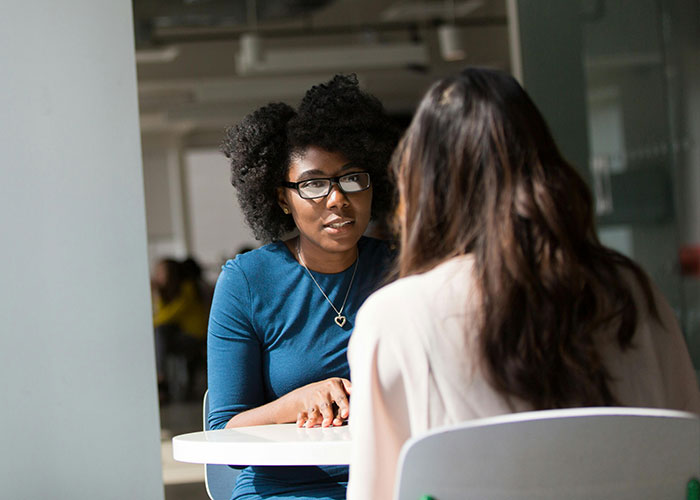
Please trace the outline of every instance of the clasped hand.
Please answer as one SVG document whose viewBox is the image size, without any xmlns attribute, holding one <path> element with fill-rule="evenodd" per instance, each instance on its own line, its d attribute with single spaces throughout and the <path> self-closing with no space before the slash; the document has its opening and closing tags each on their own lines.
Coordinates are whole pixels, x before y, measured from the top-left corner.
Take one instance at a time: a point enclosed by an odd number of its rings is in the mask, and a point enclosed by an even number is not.
<svg viewBox="0 0 700 500">
<path fill-rule="evenodd" d="M 299 408 L 296 420 L 297 427 L 311 427 L 320 426 L 325 427 L 342 425 L 349 415 L 349 397 L 352 385 L 348 379 L 336 377 L 309 384 L 290 392 L 286 397 L 292 398 L 296 400 L 295 406 Z"/>
</svg>

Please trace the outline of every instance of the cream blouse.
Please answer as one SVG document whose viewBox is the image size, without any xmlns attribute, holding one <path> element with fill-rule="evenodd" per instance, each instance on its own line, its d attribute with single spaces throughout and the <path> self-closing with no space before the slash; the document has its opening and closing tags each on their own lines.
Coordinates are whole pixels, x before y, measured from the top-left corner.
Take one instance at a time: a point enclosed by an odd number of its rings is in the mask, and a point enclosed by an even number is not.
<svg viewBox="0 0 700 500">
<path fill-rule="evenodd" d="M 532 409 L 520 401 L 508 400 L 489 386 L 478 365 L 474 323 L 476 304 L 472 272 L 473 260 L 469 255 L 452 259 L 425 273 L 398 280 L 373 294 L 360 309 L 348 351 L 353 386 L 350 407 L 350 423 L 353 439 L 348 496 L 349 500 L 392 499 L 398 455 L 403 444 L 409 438 L 435 427 L 456 424 L 462 421 Z M 649 317 L 641 291 L 629 274 L 623 272 L 633 292 L 640 314 L 632 348 L 622 353 L 613 341 L 600 347 L 613 380 L 611 389 L 618 400 L 626 406 L 669 408 L 700 413 L 700 393 L 687 349 L 672 310 L 664 299 L 655 291 L 661 323 Z"/>
</svg>

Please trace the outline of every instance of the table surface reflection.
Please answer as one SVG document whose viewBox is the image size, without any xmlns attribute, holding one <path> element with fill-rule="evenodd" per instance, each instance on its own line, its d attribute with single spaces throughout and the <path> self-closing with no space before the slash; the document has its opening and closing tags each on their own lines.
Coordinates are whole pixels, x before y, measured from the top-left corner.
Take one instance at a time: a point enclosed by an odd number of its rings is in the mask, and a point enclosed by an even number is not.
<svg viewBox="0 0 700 500">
<path fill-rule="evenodd" d="M 337 465 L 349 463 L 351 443 L 350 431 L 348 425 L 324 428 L 299 428 L 294 424 L 279 424 L 236 428 L 198 432 L 175 436 L 172 440 L 173 446 L 173 459 L 183 462 L 238 465 Z"/>
</svg>

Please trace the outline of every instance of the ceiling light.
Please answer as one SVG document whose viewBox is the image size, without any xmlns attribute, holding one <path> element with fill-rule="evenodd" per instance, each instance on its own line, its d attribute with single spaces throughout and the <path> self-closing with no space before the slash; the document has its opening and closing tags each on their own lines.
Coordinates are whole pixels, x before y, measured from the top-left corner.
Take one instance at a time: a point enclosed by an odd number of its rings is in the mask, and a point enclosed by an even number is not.
<svg viewBox="0 0 700 500">
<path fill-rule="evenodd" d="M 285 49 L 269 49 L 254 58 L 255 45 L 249 46 L 241 44 L 236 66 L 239 74 L 303 73 L 309 71 L 349 71 L 365 69 L 384 69 L 426 65 L 429 62 L 425 45 L 421 43 L 404 42 L 400 43 L 375 43 L 356 45 L 293 48 Z"/>
<path fill-rule="evenodd" d="M 162 48 L 150 49 L 140 49 L 136 51 L 136 62 L 139 64 L 150 64 L 169 63 L 174 61 L 179 55 L 180 49 L 175 46 L 167 46 Z"/>
<path fill-rule="evenodd" d="M 236 63 L 240 73 L 240 68 L 245 68 L 258 65 L 263 61 L 263 56 L 261 40 L 258 34 L 254 33 L 245 33 L 239 39 L 239 51 Z"/>
<path fill-rule="evenodd" d="M 443 59 L 447 61 L 456 61 L 464 59 L 466 55 L 466 53 L 460 31 L 454 24 L 445 24 L 438 27 L 437 30 L 440 52 Z"/>
</svg>

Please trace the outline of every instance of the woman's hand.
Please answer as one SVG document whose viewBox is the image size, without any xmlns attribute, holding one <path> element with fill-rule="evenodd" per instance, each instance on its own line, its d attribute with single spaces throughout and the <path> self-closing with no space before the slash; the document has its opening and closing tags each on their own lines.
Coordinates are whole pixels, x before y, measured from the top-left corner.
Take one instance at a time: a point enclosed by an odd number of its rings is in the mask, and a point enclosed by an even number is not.
<svg viewBox="0 0 700 500">
<path fill-rule="evenodd" d="M 306 385 L 292 391 L 274 401 L 258 407 L 247 410 L 236 415 L 227 422 L 226 427 L 233 428 L 245 426 L 287 423 L 296 421 L 298 426 L 312 427 L 320 425 L 324 427 L 342 425 L 349 415 L 349 396 L 351 392 L 351 382 L 343 378 L 335 377 Z"/>
<path fill-rule="evenodd" d="M 283 397 L 287 398 L 296 399 L 299 410 L 297 414 L 296 423 L 298 427 L 314 427 L 319 425 L 325 427 L 342 425 L 349 415 L 349 396 L 351 392 L 351 382 L 347 379 L 335 377 L 301 387 Z"/>
</svg>

